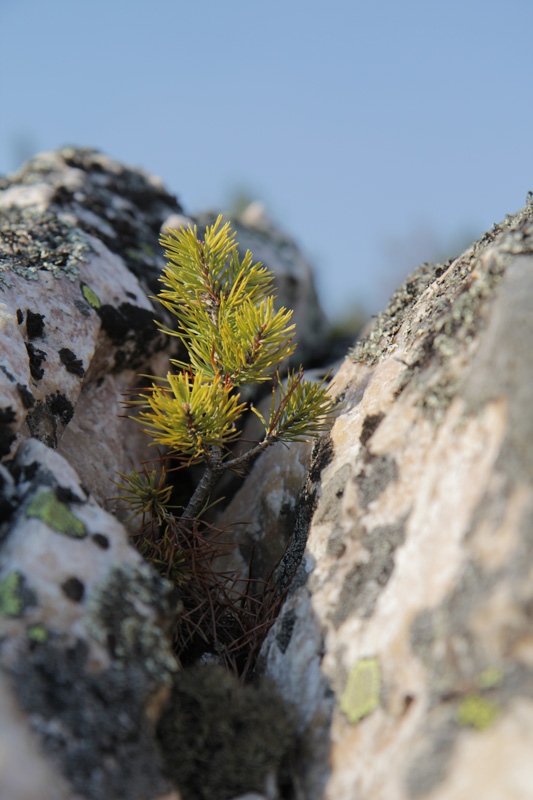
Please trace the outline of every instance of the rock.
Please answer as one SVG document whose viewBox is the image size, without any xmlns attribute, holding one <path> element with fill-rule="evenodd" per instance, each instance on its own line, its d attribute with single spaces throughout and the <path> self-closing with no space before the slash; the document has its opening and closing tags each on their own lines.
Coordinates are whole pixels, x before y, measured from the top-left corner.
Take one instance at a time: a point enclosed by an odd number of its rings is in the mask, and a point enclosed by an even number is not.
<svg viewBox="0 0 533 800">
<path fill-rule="evenodd" d="M 42 800 L 70 800 L 72 793 L 66 779 L 53 768 L 41 751 L 28 719 L 17 705 L 12 695 L 9 683 L 4 677 L 0 675 L 0 796 L 6 800 L 33 800 L 37 796 Z"/>
<path fill-rule="evenodd" d="M 235 491 L 231 491 L 235 479 L 230 475 L 223 475 L 217 490 L 223 496 L 229 487 L 230 500 L 223 510 L 213 515 L 213 522 L 216 528 L 221 530 L 223 540 L 237 546 L 217 562 L 222 568 L 234 570 L 244 576 L 266 581 L 280 561 L 293 535 L 297 509 L 308 473 L 313 445 L 311 441 L 286 444 L 277 443 L 261 453 L 248 471 L 244 480 Z M 238 452 L 247 450 L 253 442 L 261 439 L 264 429 L 256 414 L 250 414 L 244 427 L 242 437 L 244 444 L 239 443 Z M 318 382 L 329 379 L 332 370 L 315 369 L 304 371 L 305 381 Z M 272 399 L 270 394 L 257 405 L 258 410 L 264 418 L 268 418 Z"/>
<path fill-rule="evenodd" d="M 320 452 L 316 451 L 299 509 L 294 538 L 278 572 L 281 587 L 290 594 L 261 652 L 261 669 L 292 706 L 301 741 L 297 771 L 306 800 L 354 798 L 361 800 L 465 800 L 474 796 L 526 800 L 533 784 L 533 641 L 530 628 L 533 602 L 533 419 L 531 412 L 533 364 L 533 210 L 530 205 L 494 228 L 461 257 L 443 266 L 424 265 L 398 292 L 342 366 L 331 389 L 344 396 L 344 406 Z"/>
<path fill-rule="evenodd" d="M 283 444 L 277 443 L 261 454 L 242 485 L 223 512 L 215 517 L 216 527 L 224 531 L 223 536 L 224 541 L 233 543 L 238 546 L 219 562 L 226 568 L 233 568 L 243 575 L 265 580 L 281 559 L 293 532 L 298 499 L 306 478 L 311 450 L 311 445 L 307 443 L 293 443 L 287 451 Z"/>
<path fill-rule="evenodd" d="M 116 471 L 128 472 L 132 464 L 154 455 L 135 423 L 119 417 L 123 395 L 138 384 L 138 373 L 166 374 L 170 349 L 169 339 L 158 332 L 154 317 L 165 318 L 161 309 L 155 310 L 148 295 L 157 290 L 157 281 L 164 262 L 158 242 L 159 227 L 170 214 L 181 210 L 175 199 L 166 192 L 158 180 L 138 170 L 130 170 L 94 150 L 67 148 L 35 157 L 8 181 L 0 196 L 0 289 L 0 455 L 9 456 L 20 442 L 32 436 L 59 450 L 83 476 L 84 483 L 101 501 L 113 493 L 109 481 Z"/>
<path fill-rule="evenodd" d="M 124 527 L 89 498 L 78 477 L 63 457 L 36 440 L 30 440 L 18 448 L 17 457 L 1 466 L 3 519 L 0 529 L 0 657 L 3 712 L 0 733 L 0 784 L 2 799 L 23 800 L 38 797 L 104 800 L 176 797 L 165 777 L 155 739 L 155 726 L 170 690 L 176 666 L 166 633 L 177 609 L 171 586 L 158 576 L 129 545 Z"/>
<path fill-rule="evenodd" d="M 423 265 L 398 291 L 342 365 L 331 387 L 344 401 L 331 433 L 313 447 L 268 452 L 254 465 L 248 483 L 224 511 L 223 525 L 248 521 L 248 544 L 256 544 L 255 578 L 266 575 L 290 541 L 274 573 L 278 594 L 268 599 L 282 610 L 265 640 L 254 678 L 261 693 L 271 681 L 288 706 L 298 742 L 285 782 L 298 800 L 418 800 L 465 800 L 474 796 L 526 800 L 533 784 L 533 638 L 530 631 L 533 602 L 533 424 L 530 410 L 533 391 L 533 203 L 496 227 L 459 258 L 442 265 Z M 94 798 L 98 800 L 178 800 L 165 772 L 180 782 L 180 750 L 165 745 L 165 767 L 156 742 L 179 734 L 186 741 L 191 784 L 184 782 L 184 795 L 194 796 L 198 759 L 226 751 L 234 766 L 225 797 L 252 790 L 276 798 L 276 777 L 292 744 L 274 700 L 265 711 L 217 677 L 210 683 L 225 700 L 208 701 L 199 681 L 184 690 L 188 675 L 177 675 L 168 630 L 178 605 L 168 586 L 130 547 L 123 527 L 99 504 L 109 495 L 109 477 L 150 455 L 149 442 L 132 423 L 116 418 L 120 393 L 136 388 L 138 371 L 164 375 L 177 343 L 157 332 L 156 315 L 169 322 L 151 303 L 164 258 L 156 243 L 160 228 L 189 220 L 157 179 L 114 162 L 96 151 L 68 148 L 36 157 L 0 186 L 0 457 L 0 796 L 9 800 Z M 296 307 L 296 322 L 305 350 L 296 357 L 311 366 L 323 351 L 324 322 L 303 256 L 256 205 L 237 220 L 237 241 L 277 273 L 282 304 Z M 165 700 L 183 690 L 206 708 L 188 718 Z M 241 748 L 251 751 L 247 781 L 239 780 Z M 192 732 L 206 731 L 207 749 L 197 753 Z M 270 736 L 275 746 L 270 758 L 260 743 Z M 210 773 L 209 792 L 223 785 Z M 199 226 L 214 220 L 206 214 L 197 219 Z M 219 720 L 229 732 L 221 742 Z"/>
</svg>

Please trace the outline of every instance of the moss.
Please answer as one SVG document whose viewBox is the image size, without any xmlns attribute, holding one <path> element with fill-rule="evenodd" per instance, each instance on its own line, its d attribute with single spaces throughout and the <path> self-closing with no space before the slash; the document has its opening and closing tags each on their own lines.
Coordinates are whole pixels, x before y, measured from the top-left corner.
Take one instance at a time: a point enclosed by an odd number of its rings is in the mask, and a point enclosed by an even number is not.
<svg viewBox="0 0 533 800">
<path fill-rule="evenodd" d="M 350 671 L 340 703 L 340 709 L 348 718 L 349 722 L 356 723 L 377 708 L 380 702 L 380 692 L 381 680 L 379 663 L 377 658 L 363 658 Z"/>
<path fill-rule="evenodd" d="M 171 698 L 158 726 L 158 736 L 169 775 L 177 784 L 184 800 L 224 800 L 249 791 L 264 792 L 267 775 L 273 771 L 278 772 L 292 745 L 293 734 L 281 701 L 265 688 L 243 687 L 222 667 L 205 666 L 188 669 L 177 676 Z"/>
<path fill-rule="evenodd" d="M 457 709 L 456 718 L 457 723 L 462 726 L 471 726 L 480 731 L 486 729 L 492 725 L 499 713 L 499 706 L 494 702 L 479 694 L 468 694 L 462 701 Z"/>
<path fill-rule="evenodd" d="M 68 509 L 66 505 L 58 500 L 54 492 L 50 491 L 43 491 L 34 496 L 27 509 L 26 514 L 29 517 L 34 517 L 40 519 L 56 531 L 63 534 L 77 538 L 84 538 L 87 534 L 84 524 Z"/>
</svg>

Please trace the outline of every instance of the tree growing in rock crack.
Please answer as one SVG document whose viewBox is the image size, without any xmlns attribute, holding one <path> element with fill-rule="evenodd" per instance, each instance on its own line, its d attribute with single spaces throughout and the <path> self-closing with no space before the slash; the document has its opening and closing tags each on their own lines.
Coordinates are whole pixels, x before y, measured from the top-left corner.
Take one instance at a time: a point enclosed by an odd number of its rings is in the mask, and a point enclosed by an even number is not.
<svg viewBox="0 0 533 800">
<path fill-rule="evenodd" d="M 223 224 L 220 215 L 213 226 L 207 228 L 203 240 L 199 238 L 196 226 L 168 232 L 160 238 L 168 261 L 160 280 L 163 286 L 157 298 L 176 318 L 175 328 L 161 327 L 162 331 L 181 340 L 188 353 L 188 361 L 171 360 L 172 369 L 165 379 L 156 379 L 129 404 L 134 407 L 132 415 L 153 438 L 153 443 L 167 449 L 162 462 L 172 461 L 182 466 L 203 465 L 203 473 L 188 502 L 178 515 L 169 505 L 173 487 L 166 485 L 164 465 L 159 473 L 144 469 L 122 476 L 124 483 L 120 485 L 133 511 L 150 517 L 152 528 L 150 544 L 143 533 L 142 548 L 150 550 L 152 562 L 172 579 L 179 582 L 184 532 L 196 530 L 218 480 L 224 471 L 231 470 L 240 474 L 256 455 L 277 442 L 287 443 L 308 440 L 329 428 L 336 408 L 334 400 L 328 395 L 324 379 L 320 384 L 305 380 L 302 368 L 290 371 L 282 383 L 279 370 L 281 363 L 294 352 L 292 311 L 274 307 L 273 275 L 247 252 L 241 261 L 230 223 Z M 238 452 L 231 448 L 241 436 L 240 421 L 246 409 L 251 409 L 265 426 L 262 438 L 246 451 Z M 268 418 L 264 418 L 245 397 L 246 386 L 271 381 L 272 397 Z M 173 532 L 179 529 L 181 542 L 176 543 Z"/>
</svg>

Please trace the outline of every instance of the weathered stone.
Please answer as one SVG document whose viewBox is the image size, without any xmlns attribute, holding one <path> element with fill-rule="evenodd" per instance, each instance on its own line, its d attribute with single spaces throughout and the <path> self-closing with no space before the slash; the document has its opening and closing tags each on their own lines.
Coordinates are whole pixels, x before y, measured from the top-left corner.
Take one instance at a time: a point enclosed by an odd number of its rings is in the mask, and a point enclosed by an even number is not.
<svg viewBox="0 0 533 800">
<path fill-rule="evenodd" d="M 0 794 L 8 800 L 24 800 L 36 797 L 104 800 L 176 797 L 164 775 L 155 739 L 155 726 L 171 686 L 176 667 L 166 632 L 177 607 L 170 586 L 155 573 L 129 545 L 124 527 L 88 497 L 72 467 L 57 453 L 32 439 L 18 449 L 16 458 L 3 466 L 4 492 L 10 503 L 0 529 L 0 654 L 3 711 L 0 732 Z"/>
<path fill-rule="evenodd" d="M 111 494 L 109 481 L 116 471 L 129 471 L 131 459 L 136 463 L 150 456 L 148 441 L 131 421 L 119 417 L 121 399 L 138 384 L 138 373 L 159 374 L 168 371 L 169 339 L 158 332 L 154 317 L 166 317 L 161 309 L 155 310 L 148 296 L 157 289 L 157 280 L 164 262 L 157 240 L 160 225 L 171 212 L 180 212 L 180 207 L 156 179 L 138 170 L 130 170 L 93 150 L 66 148 L 60 151 L 38 155 L 8 180 L 7 188 L 0 192 L 0 290 L 0 455 L 8 456 L 20 441 L 32 436 L 57 449 L 82 472 L 85 485 L 102 501 Z"/>
<path fill-rule="evenodd" d="M 462 257 L 442 267 L 427 268 L 406 283 L 336 376 L 333 390 L 344 396 L 344 407 L 331 432 L 333 455 L 308 493 L 307 548 L 287 601 L 262 650 L 262 669 L 293 706 L 302 741 L 298 771 L 306 798 L 465 800 L 474 796 L 526 800 L 533 785 L 533 650 L 531 632 L 533 557 L 533 433 L 531 409 L 533 363 L 533 218 L 530 206 L 496 227 Z"/>
<path fill-rule="evenodd" d="M 223 531 L 223 540 L 238 545 L 219 561 L 222 567 L 236 570 L 243 576 L 266 580 L 277 566 L 293 536 L 296 518 L 311 459 L 312 442 L 295 442 L 288 446 L 278 443 L 261 453 L 232 497 L 232 476 L 224 476 L 220 484 L 219 493 L 224 496 L 229 485 L 231 500 L 223 511 L 214 515 L 214 525 Z M 264 427 L 255 414 L 249 414 L 242 435 L 243 443 L 238 446 L 239 452 L 246 450 L 256 441 L 260 441 L 264 433 Z M 269 416 L 272 399 L 270 394 L 256 405 L 264 419 Z M 313 369 L 305 372 L 305 380 L 320 381 L 326 377 L 326 370 Z"/>
<path fill-rule="evenodd" d="M 295 797 L 310 799 L 411 800 L 530 798 L 533 781 L 533 640 L 531 629 L 533 558 L 533 425 L 530 407 L 533 394 L 533 219 L 530 205 L 488 233 L 460 258 L 443 265 L 424 265 L 399 289 L 342 366 L 332 387 L 345 402 L 331 433 L 313 448 L 272 449 L 256 462 L 244 486 L 220 517 L 219 525 L 237 525 L 235 540 L 246 540 L 234 568 L 247 575 L 249 550 L 254 547 L 253 577 L 264 577 L 285 550 L 274 574 L 284 606 L 263 647 L 256 680 L 272 680 L 290 708 L 299 743 L 288 777 Z M 169 589 L 129 546 L 123 528 L 93 500 L 109 497 L 109 478 L 152 453 L 138 427 L 116 417 L 121 393 L 136 387 L 137 373 L 165 374 L 173 343 L 157 332 L 152 302 L 164 258 L 156 240 L 161 227 L 189 222 L 158 180 L 123 166 L 94 151 L 66 148 L 33 159 L 0 190 L 0 506 L 0 796 L 12 800 L 177 798 L 165 777 L 153 734 L 175 673 L 166 627 L 172 616 Z M 304 343 L 296 358 L 311 365 L 323 352 L 324 323 L 302 254 L 254 207 L 236 221 L 239 245 L 276 272 L 281 304 L 296 308 L 297 339 Z M 238 749 L 262 742 L 237 714 L 224 745 L 239 769 Z M 278 789 L 262 777 L 231 785 L 231 793 L 257 787 L 271 800 Z M 196 755 L 187 722 L 184 735 L 194 766 Z M 167 709 L 170 734 L 184 722 Z M 203 711 L 201 724 L 221 750 Z M 179 753 L 169 761 L 179 783 Z M 259 730 L 267 716 L 257 713 L 255 727 Z M 215 217 L 198 217 L 199 228 Z M 214 719 L 225 705 L 214 703 Z"/>
</svg>

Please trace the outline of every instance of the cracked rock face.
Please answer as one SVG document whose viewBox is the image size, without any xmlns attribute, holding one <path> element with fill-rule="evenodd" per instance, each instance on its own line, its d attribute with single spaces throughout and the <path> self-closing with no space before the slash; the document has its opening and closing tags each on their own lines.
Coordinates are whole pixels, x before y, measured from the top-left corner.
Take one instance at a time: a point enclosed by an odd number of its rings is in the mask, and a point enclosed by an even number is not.
<svg viewBox="0 0 533 800">
<path fill-rule="evenodd" d="M 272 452 L 252 468 L 249 489 L 226 508 L 226 524 L 246 517 L 259 572 L 269 571 L 290 539 L 274 575 L 286 601 L 263 646 L 258 680 L 271 680 L 290 708 L 299 740 L 292 781 L 298 800 L 472 800 L 529 800 L 533 783 L 533 538 L 533 314 L 533 212 L 530 205 L 488 233 L 461 257 L 444 265 L 422 265 L 398 291 L 341 367 L 332 387 L 344 400 L 331 434 L 309 451 Z M 158 332 L 151 300 L 163 264 L 156 238 L 168 218 L 182 224 L 181 208 L 156 179 L 90 150 L 67 148 L 35 158 L 0 185 L 0 797 L 12 799 L 178 800 L 163 771 L 153 735 L 175 671 L 166 633 L 177 607 L 169 588 L 128 545 L 124 528 L 96 502 L 109 496 L 109 478 L 151 454 L 137 426 L 117 417 L 120 394 L 136 386 L 138 372 L 164 375 L 173 344 Z M 289 291 L 307 270 L 264 218 L 242 218 L 238 240 L 272 269 L 279 260 Z M 309 353 L 319 348 L 312 335 L 321 325 L 314 304 L 300 331 L 310 330 Z"/>
<path fill-rule="evenodd" d="M 533 606 L 533 428 L 531 410 L 533 389 L 533 218 L 530 206 L 495 228 L 462 257 L 440 268 L 426 265 L 405 284 L 341 368 L 334 382 L 345 403 L 330 435 L 330 458 L 322 464 L 319 482 L 309 482 L 307 543 L 297 577 L 282 611 L 262 648 L 262 669 L 291 703 L 301 736 L 301 754 L 297 769 L 306 798 L 466 800 L 476 796 L 525 800 L 533 787 L 533 660 L 531 610 Z"/>
</svg>

